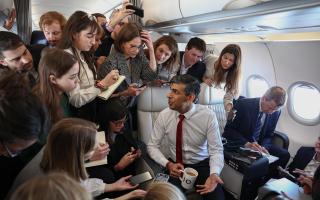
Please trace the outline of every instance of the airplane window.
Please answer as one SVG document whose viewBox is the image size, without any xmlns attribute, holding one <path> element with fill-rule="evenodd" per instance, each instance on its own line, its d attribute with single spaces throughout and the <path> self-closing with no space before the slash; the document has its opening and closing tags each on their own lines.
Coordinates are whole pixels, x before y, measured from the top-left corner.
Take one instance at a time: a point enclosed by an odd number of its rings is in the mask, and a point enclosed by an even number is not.
<svg viewBox="0 0 320 200">
<path fill-rule="evenodd" d="M 320 121 L 320 94 L 319 89 L 315 86 L 309 83 L 305 82 L 297 82 L 292 85 L 289 89 L 289 99 L 288 104 L 289 104 L 288 108 L 291 115 L 296 121 L 301 123 L 305 125 L 315 125 L 319 123 Z"/>
<path fill-rule="evenodd" d="M 251 75 L 247 80 L 247 96 L 251 98 L 260 97 L 265 93 L 270 86 L 269 84 L 262 76 L 258 75 Z"/>
</svg>

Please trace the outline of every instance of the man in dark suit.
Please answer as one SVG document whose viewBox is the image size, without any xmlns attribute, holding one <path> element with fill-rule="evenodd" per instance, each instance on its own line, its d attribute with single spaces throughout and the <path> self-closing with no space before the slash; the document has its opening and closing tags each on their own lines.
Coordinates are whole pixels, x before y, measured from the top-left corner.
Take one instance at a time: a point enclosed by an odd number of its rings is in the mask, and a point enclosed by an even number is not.
<svg viewBox="0 0 320 200">
<path fill-rule="evenodd" d="M 320 137 L 319 137 L 315 144 L 315 147 L 300 147 L 298 151 L 293 159 L 293 161 L 289 164 L 288 168 L 289 172 L 296 176 L 298 176 L 302 173 L 298 173 L 301 172 L 312 177 L 320 164 Z"/>
<path fill-rule="evenodd" d="M 190 39 L 187 45 L 184 53 L 180 52 L 181 63 L 180 68 L 178 74 L 188 74 L 198 79 L 199 82 L 203 82 L 202 79 L 204 74 L 206 70 L 206 66 L 204 62 L 201 61 L 202 57 L 206 50 L 206 43 L 201 39 L 197 37 L 195 37 Z"/>
<path fill-rule="evenodd" d="M 272 144 L 271 140 L 279 118 L 281 113 L 279 109 L 285 104 L 286 98 L 286 92 L 282 87 L 275 86 L 267 90 L 268 91 L 260 98 L 245 98 L 237 100 L 234 105 L 234 109 L 236 110 L 236 116 L 232 122 L 227 123 L 223 135 L 231 145 L 242 146 L 279 157 L 279 160 L 270 165 L 270 176 L 275 176 L 277 173 L 276 167 L 279 166 L 285 167 L 290 157 L 289 152 L 285 149 L 276 146 Z"/>
</svg>

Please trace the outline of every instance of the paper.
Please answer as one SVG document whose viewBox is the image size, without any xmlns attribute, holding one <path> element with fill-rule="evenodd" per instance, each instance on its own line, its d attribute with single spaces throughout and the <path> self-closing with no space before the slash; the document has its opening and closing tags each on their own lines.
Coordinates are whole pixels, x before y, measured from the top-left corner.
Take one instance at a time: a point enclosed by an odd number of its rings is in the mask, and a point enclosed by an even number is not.
<svg viewBox="0 0 320 200">
<path fill-rule="evenodd" d="M 98 97 L 103 99 L 106 100 L 110 97 L 120 84 L 125 80 L 125 76 L 121 75 L 120 75 L 117 81 L 106 90 L 102 92 L 98 95 Z"/>
<path fill-rule="evenodd" d="M 90 167 L 102 165 L 108 164 L 107 159 L 107 155 L 105 158 L 100 160 L 94 161 L 92 161 L 85 163 L 85 167 Z M 106 143 L 105 136 L 105 132 L 103 131 L 99 132 L 97 132 L 96 137 L 97 142 L 100 144 L 100 143 L 104 143 L 104 144 Z"/>
<path fill-rule="evenodd" d="M 270 164 L 278 160 L 279 158 L 270 154 L 268 154 L 262 153 L 262 155 L 268 159 L 269 163 Z"/>
</svg>

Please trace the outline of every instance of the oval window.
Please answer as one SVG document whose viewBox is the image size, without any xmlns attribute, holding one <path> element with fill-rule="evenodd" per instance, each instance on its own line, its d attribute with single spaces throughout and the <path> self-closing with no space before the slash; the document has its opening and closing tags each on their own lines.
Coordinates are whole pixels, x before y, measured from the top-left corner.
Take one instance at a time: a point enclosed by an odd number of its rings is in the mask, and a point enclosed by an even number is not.
<svg viewBox="0 0 320 200">
<path fill-rule="evenodd" d="M 289 93 L 288 91 L 289 97 L 288 101 L 289 107 L 288 105 L 289 112 L 291 115 L 296 121 L 305 125 L 315 125 L 319 123 L 320 119 L 320 93 L 318 88 L 312 84 L 305 82 L 296 82 L 298 83 L 294 83 L 289 89 Z"/>
</svg>

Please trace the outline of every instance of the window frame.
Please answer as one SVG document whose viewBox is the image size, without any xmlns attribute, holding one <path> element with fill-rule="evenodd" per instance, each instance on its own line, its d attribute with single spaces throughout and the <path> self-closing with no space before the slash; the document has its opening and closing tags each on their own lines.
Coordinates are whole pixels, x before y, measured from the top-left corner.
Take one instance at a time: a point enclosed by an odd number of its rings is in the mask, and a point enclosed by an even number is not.
<svg viewBox="0 0 320 200">
<path fill-rule="evenodd" d="M 250 94 L 249 81 L 254 78 L 256 79 L 260 79 L 266 82 L 268 86 L 268 87 L 267 89 L 271 87 L 270 83 L 262 76 L 257 74 L 252 74 L 254 75 L 251 75 L 247 78 L 246 83 L 246 87 L 247 85 L 246 90 L 246 96 L 250 98 L 257 98 L 255 97 L 251 97 Z"/>
<path fill-rule="evenodd" d="M 293 100 L 294 91 L 297 87 L 304 86 L 311 87 L 315 89 L 320 93 L 320 92 L 319 88 L 315 85 L 311 83 L 303 81 L 297 81 L 290 85 L 289 89 L 288 90 L 288 100 L 287 107 L 289 115 L 297 122 L 303 125 L 311 126 L 315 126 L 319 124 L 320 122 L 320 113 L 317 118 L 311 119 L 306 119 L 298 115 L 294 109 L 294 98 Z"/>
</svg>

